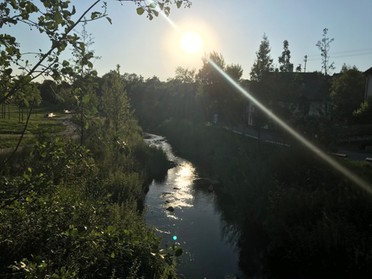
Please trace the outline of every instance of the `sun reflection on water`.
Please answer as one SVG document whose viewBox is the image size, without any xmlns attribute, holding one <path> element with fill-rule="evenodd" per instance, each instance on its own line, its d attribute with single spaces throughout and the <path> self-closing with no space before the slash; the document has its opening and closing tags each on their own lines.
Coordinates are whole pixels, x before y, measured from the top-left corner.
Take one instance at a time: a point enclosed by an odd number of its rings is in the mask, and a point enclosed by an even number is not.
<svg viewBox="0 0 372 279">
<path fill-rule="evenodd" d="M 175 188 L 176 187 L 182 188 L 190 186 L 193 182 L 195 178 L 195 169 L 190 162 L 182 162 L 178 167 L 177 169 L 175 182 L 176 184 Z"/>
<path fill-rule="evenodd" d="M 195 169 L 191 163 L 183 161 L 176 167 L 169 172 L 172 172 L 167 174 L 175 177 L 171 180 L 174 184 L 169 185 L 173 191 L 162 196 L 166 199 L 163 207 L 165 208 L 181 209 L 187 207 L 193 207 L 193 201 L 192 188 L 193 182 L 196 178 Z M 172 210 L 167 210 L 166 215 L 170 218 L 175 218 L 175 215 Z"/>
</svg>

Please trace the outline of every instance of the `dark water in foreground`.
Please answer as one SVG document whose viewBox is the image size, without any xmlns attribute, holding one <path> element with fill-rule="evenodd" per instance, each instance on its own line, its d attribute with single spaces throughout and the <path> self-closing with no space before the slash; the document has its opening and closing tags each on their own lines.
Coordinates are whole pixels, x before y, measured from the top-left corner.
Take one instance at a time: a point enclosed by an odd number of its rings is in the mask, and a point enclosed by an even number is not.
<svg viewBox="0 0 372 279">
<path fill-rule="evenodd" d="M 186 278 L 210 278 L 214 279 L 223 278 L 245 278 L 238 266 L 239 252 L 235 245 L 234 239 L 227 230 L 228 225 L 221 217 L 221 213 L 218 209 L 214 193 L 194 185 L 194 180 L 198 177 L 195 167 L 189 162 L 174 155 L 170 146 L 163 137 L 149 134 L 148 144 L 158 146 L 165 151 L 169 159 L 177 165 L 170 169 L 164 181 L 160 182 L 153 181 L 147 194 L 145 202 L 146 209 L 145 218 L 148 226 L 153 227 L 162 238 L 162 246 L 170 246 L 176 241 L 172 238 L 177 237 L 176 242 L 180 243 L 184 252 L 178 262 L 178 272 Z M 166 209 L 173 206 L 173 212 Z"/>
</svg>

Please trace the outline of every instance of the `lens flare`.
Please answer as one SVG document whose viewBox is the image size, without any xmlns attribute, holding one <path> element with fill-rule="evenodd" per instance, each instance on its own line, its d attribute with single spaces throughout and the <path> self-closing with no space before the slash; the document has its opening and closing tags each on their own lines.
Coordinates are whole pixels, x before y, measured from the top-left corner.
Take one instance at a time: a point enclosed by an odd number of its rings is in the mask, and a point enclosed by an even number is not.
<svg viewBox="0 0 372 279">
<path fill-rule="evenodd" d="M 264 113 L 273 120 L 290 134 L 297 140 L 323 160 L 343 175 L 348 179 L 357 185 L 368 193 L 372 195 L 372 186 L 367 182 L 350 171 L 317 147 L 297 132 L 277 116 L 268 109 L 250 94 L 235 81 L 227 74 L 217 65 L 213 61 L 209 59 L 209 63 L 215 68 L 215 70 L 219 73 L 234 87 L 244 96 L 260 109 Z M 166 20 L 175 30 L 179 32 L 180 30 L 177 25 L 162 12 L 160 13 Z"/>
<path fill-rule="evenodd" d="M 228 75 L 215 63 L 209 59 L 209 62 L 215 69 L 218 72 L 234 87 L 244 96 L 248 99 L 263 112 L 272 119 L 280 126 L 284 129 L 296 139 L 319 157 L 345 176 L 347 178 L 366 191 L 372 195 L 372 189 L 371 185 L 347 169 L 331 157 L 317 147 L 297 132 L 277 116 L 268 109 L 255 98 L 250 94 Z"/>
</svg>

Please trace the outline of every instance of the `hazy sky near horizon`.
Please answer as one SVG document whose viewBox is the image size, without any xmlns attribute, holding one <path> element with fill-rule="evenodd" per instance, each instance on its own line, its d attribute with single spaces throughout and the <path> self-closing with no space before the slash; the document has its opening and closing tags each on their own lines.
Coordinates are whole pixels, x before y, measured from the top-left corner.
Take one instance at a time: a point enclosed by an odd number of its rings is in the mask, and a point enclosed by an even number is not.
<svg viewBox="0 0 372 279">
<path fill-rule="evenodd" d="M 372 34 L 371 27 L 372 0 L 366 0 L 261 0 L 192 0 L 191 8 L 177 8 L 173 6 L 168 20 L 160 16 L 150 21 L 145 15 L 137 16 L 135 4 L 127 1 L 122 4 L 108 0 L 108 12 L 112 20 L 112 26 L 104 19 L 88 24 L 87 30 L 93 36 L 95 55 L 102 57 L 93 64 L 101 75 L 115 68 L 118 63 L 121 67 L 121 72 L 135 73 L 146 78 L 157 76 L 162 80 L 174 77 L 176 66 L 197 70 L 201 68 L 203 55 L 215 51 L 222 54 L 227 64 L 240 64 L 244 70 L 243 77 L 248 78 L 264 33 L 268 36 L 271 48 L 271 56 L 276 67 L 283 48 L 283 41 L 288 40 L 291 53 L 291 61 L 295 67 L 299 64 L 304 64 L 304 56 L 308 54 L 307 71 L 321 71 L 321 54 L 316 45 L 317 41 L 321 39 L 324 28 L 328 28 L 328 36 L 335 39 L 331 45 L 330 58 L 335 64 L 336 68 L 334 72 L 339 72 L 343 64 L 356 67 L 363 72 L 372 66 Z M 199 33 L 203 40 L 203 50 L 195 54 L 188 54 L 181 49 L 179 41 L 182 34 L 190 30 Z M 39 41 L 26 32 L 22 36 L 22 42 L 28 46 L 38 48 Z M 76 5 L 78 14 L 82 12 L 84 8 L 94 1 L 71 1 Z M 170 21 L 177 25 L 178 31 L 173 27 Z"/>
</svg>

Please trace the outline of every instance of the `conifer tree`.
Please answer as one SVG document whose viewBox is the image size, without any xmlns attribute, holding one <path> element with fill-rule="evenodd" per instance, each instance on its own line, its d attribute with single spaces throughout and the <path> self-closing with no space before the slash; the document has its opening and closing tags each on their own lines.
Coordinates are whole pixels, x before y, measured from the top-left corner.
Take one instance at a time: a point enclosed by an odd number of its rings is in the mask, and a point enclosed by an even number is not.
<svg viewBox="0 0 372 279">
<path fill-rule="evenodd" d="M 290 61 L 291 55 L 290 56 L 289 44 L 287 40 L 284 40 L 283 43 L 283 50 L 282 55 L 278 58 L 280 66 L 279 67 L 280 71 L 283 72 L 293 72 L 293 65 Z"/>
<path fill-rule="evenodd" d="M 273 59 L 271 59 L 270 54 L 271 49 L 270 46 L 269 41 L 266 35 L 267 34 L 263 34 L 263 39 L 260 44 L 258 52 L 256 54 L 256 59 L 253 65 L 250 74 L 252 82 L 253 81 L 261 81 L 264 73 L 267 72 L 271 72 L 274 70 L 273 65 Z"/>
</svg>

